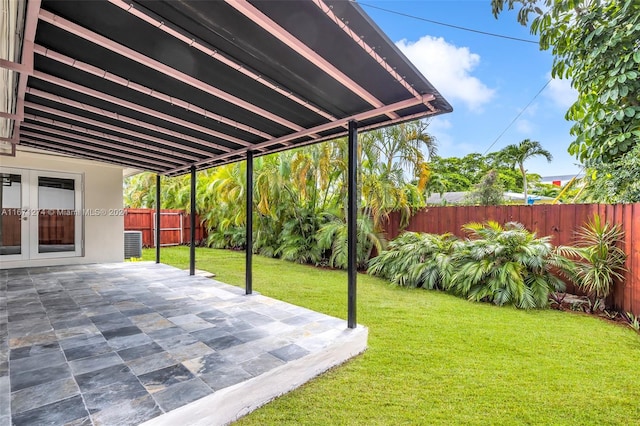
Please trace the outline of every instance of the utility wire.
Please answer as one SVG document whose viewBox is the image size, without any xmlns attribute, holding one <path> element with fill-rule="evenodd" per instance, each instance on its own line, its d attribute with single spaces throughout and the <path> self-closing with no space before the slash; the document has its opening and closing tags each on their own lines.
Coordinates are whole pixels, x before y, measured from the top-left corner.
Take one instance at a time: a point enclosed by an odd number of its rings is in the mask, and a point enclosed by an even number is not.
<svg viewBox="0 0 640 426">
<path fill-rule="evenodd" d="M 517 120 L 527 109 L 544 90 L 550 83 L 552 79 L 549 79 L 528 103 L 514 118 L 486 150 L 482 155 L 486 155 L 487 153 L 498 141 L 507 131 Z"/>
<path fill-rule="evenodd" d="M 443 26 L 484 35 L 506 39 L 528 43 L 539 45 L 538 41 L 531 40 L 514 37 L 472 29 L 470 28 L 454 25 L 436 21 L 417 16 L 404 13 L 357 1 L 359 5 L 401 16 Z"/>
</svg>

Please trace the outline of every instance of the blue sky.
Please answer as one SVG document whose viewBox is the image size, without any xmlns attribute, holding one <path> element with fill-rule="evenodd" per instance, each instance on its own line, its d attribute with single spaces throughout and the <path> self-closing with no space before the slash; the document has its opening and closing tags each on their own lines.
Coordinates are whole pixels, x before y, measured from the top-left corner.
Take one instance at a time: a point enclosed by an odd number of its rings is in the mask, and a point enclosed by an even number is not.
<svg viewBox="0 0 640 426">
<path fill-rule="evenodd" d="M 567 80 L 553 80 L 494 145 L 490 146 L 516 116 L 534 97 L 550 78 L 552 56 L 548 51 L 540 52 L 538 45 L 493 37 L 449 28 L 378 10 L 366 5 L 370 5 L 449 24 L 536 41 L 537 37 L 530 34 L 529 29 L 517 23 L 515 12 L 504 13 L 496 20 L 492 16 L 490 0 L 445 1 L 431 0 L 414 1 L 406 0 L 361 0 L 361 6 L 455 108 L 454 112 L 432 119 L 429 130 L 438 140 L 439 155 L 460 157 L 472 152 L 496 151 L 509 144 L 516 143 L 526 138 L 539 141 L 555 158 L 550 164 L 540 157 L 525 163 L 528 171 L 545 176 L 577 173 L 580 169 L 577 159 L 568 154 L 567 149 L 572 139 L 569 130 L 572 124 L 564 119 L 565 110 L 575 101 L 575 93 Z"/>
</svg>

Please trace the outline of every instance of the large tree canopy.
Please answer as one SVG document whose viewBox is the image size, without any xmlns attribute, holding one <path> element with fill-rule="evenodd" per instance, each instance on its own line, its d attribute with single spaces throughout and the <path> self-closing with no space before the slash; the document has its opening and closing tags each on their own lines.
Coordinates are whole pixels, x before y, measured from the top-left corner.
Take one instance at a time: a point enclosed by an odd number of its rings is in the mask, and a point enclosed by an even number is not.
<svg viewBox="0 0 640 426">
<path fill-rule="evenodd" d="M 566 114 L 566 118 L 575 122 L 570 132 L 575 138 L 568 150 L 590 167 L 600 168 L 604 165 L 619 161 L 640 142 L 640 2 L 636 0 L 520 0 L 492 0 L 493 15 L 497 17 L 504 8 L 512 9 L 519 3 L 518 21 L 524 25 L 528 25 L 530 15 L 536 15 L 531 24 L 532 33 L 540 35 L 540 49 L 551 49 L 554 56 L 552 76 L 570 79 L 574 88 L 578 91 L 578 98 Z"/>
</svg>

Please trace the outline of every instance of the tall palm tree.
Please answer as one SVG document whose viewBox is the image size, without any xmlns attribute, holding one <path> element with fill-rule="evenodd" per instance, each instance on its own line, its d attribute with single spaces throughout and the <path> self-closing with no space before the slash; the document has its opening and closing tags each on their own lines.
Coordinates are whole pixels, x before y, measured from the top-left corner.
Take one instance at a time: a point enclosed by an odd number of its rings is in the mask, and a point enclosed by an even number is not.
<svg viewBox="0 0 640 426">
<path fill-rule="evenodd" d="M 364 148 L 370 144 L 370 148 L 376 152 L 378 161 L 390 172 L 395 166 L 406 170 L 411 175 L 419 175 L 422 164 L 437 154 L 437 144 L 435 139 L 431 134 L 427 133 L 428 121 L 423 120 L 399 124 L 382 129 L 373 130 L 365 133 L 359 138 Z"/>
<path fill-rule="evenodd" d="M 524 166 L 525 161 L 536 156 L 542 156 L 546 158 L 548 162 L 551 162 L 553 158 L 550 152 L 544 149 L 539 141 L 533 141 L 529 139 L 525 139 L 518 144 L 512 144 L 507 146 L 500 151 L 499 155 L 504 161 L 508 163 L 514 168 L 518 167 L 523 179 L 524 197 L 524 204 L 527 204 L 528 197 L 528 193 L 526 173 Z"/>
<path fill-rule="evenodd" d="M 363 213 L 373 219 L 375 231 L 379 231 L 383 228 L 382 223 L 387 219 L 390 212 L 396 210 L 401 212 L 403 221 L 409 218 L 412 208 L 424 206 L 424 193 L 431 175 L 427 161 L 437 154 L 437 145 L 435 140 L 427 131 L 428 121 L 417 121 L 397 125 L 364 133 L 360 140 L 360 168 L 361 190 L 363 201 Z M 409 184 L 413 177 L 418 185 Z"/>
</svg>

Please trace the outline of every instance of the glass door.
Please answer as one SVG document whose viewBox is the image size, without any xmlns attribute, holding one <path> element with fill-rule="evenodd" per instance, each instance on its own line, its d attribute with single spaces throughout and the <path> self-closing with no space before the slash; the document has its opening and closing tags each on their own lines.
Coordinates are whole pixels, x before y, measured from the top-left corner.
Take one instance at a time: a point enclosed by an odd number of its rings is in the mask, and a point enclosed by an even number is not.
<svg viewBox="0 0 640 426">
<path fill-rule="evenodd" d="M 2 167 L 0 171 L 1 182 L 0 191 L 0 262 L 6 261 L 47 258 L 82 256 L 83 252 L 82 241 L 82 212 L 82 175 L 76 174 L 7 168 Z"/>
<path fill-rule="evenodd" d="M 1 182 L 0 189 L 0 261 L 5 260 L 21 260 L 28 257 L 28 240 L 29 236 L 28 219 L 23 208 L 28 198 L 28 172 L 20 169 L 1 168 L 0 171 L 0 178 Z"/>
<path fill-rule="evenodd" d="M 76 174 L 36 171 L 30 171 L 30 206 L 33 214 L 29 221 L 30 231 L 30 258 L 44 258 L 78 256 L 82 256 L 82 216 L 81 193 L 81 176 Z"/>
</svg>

